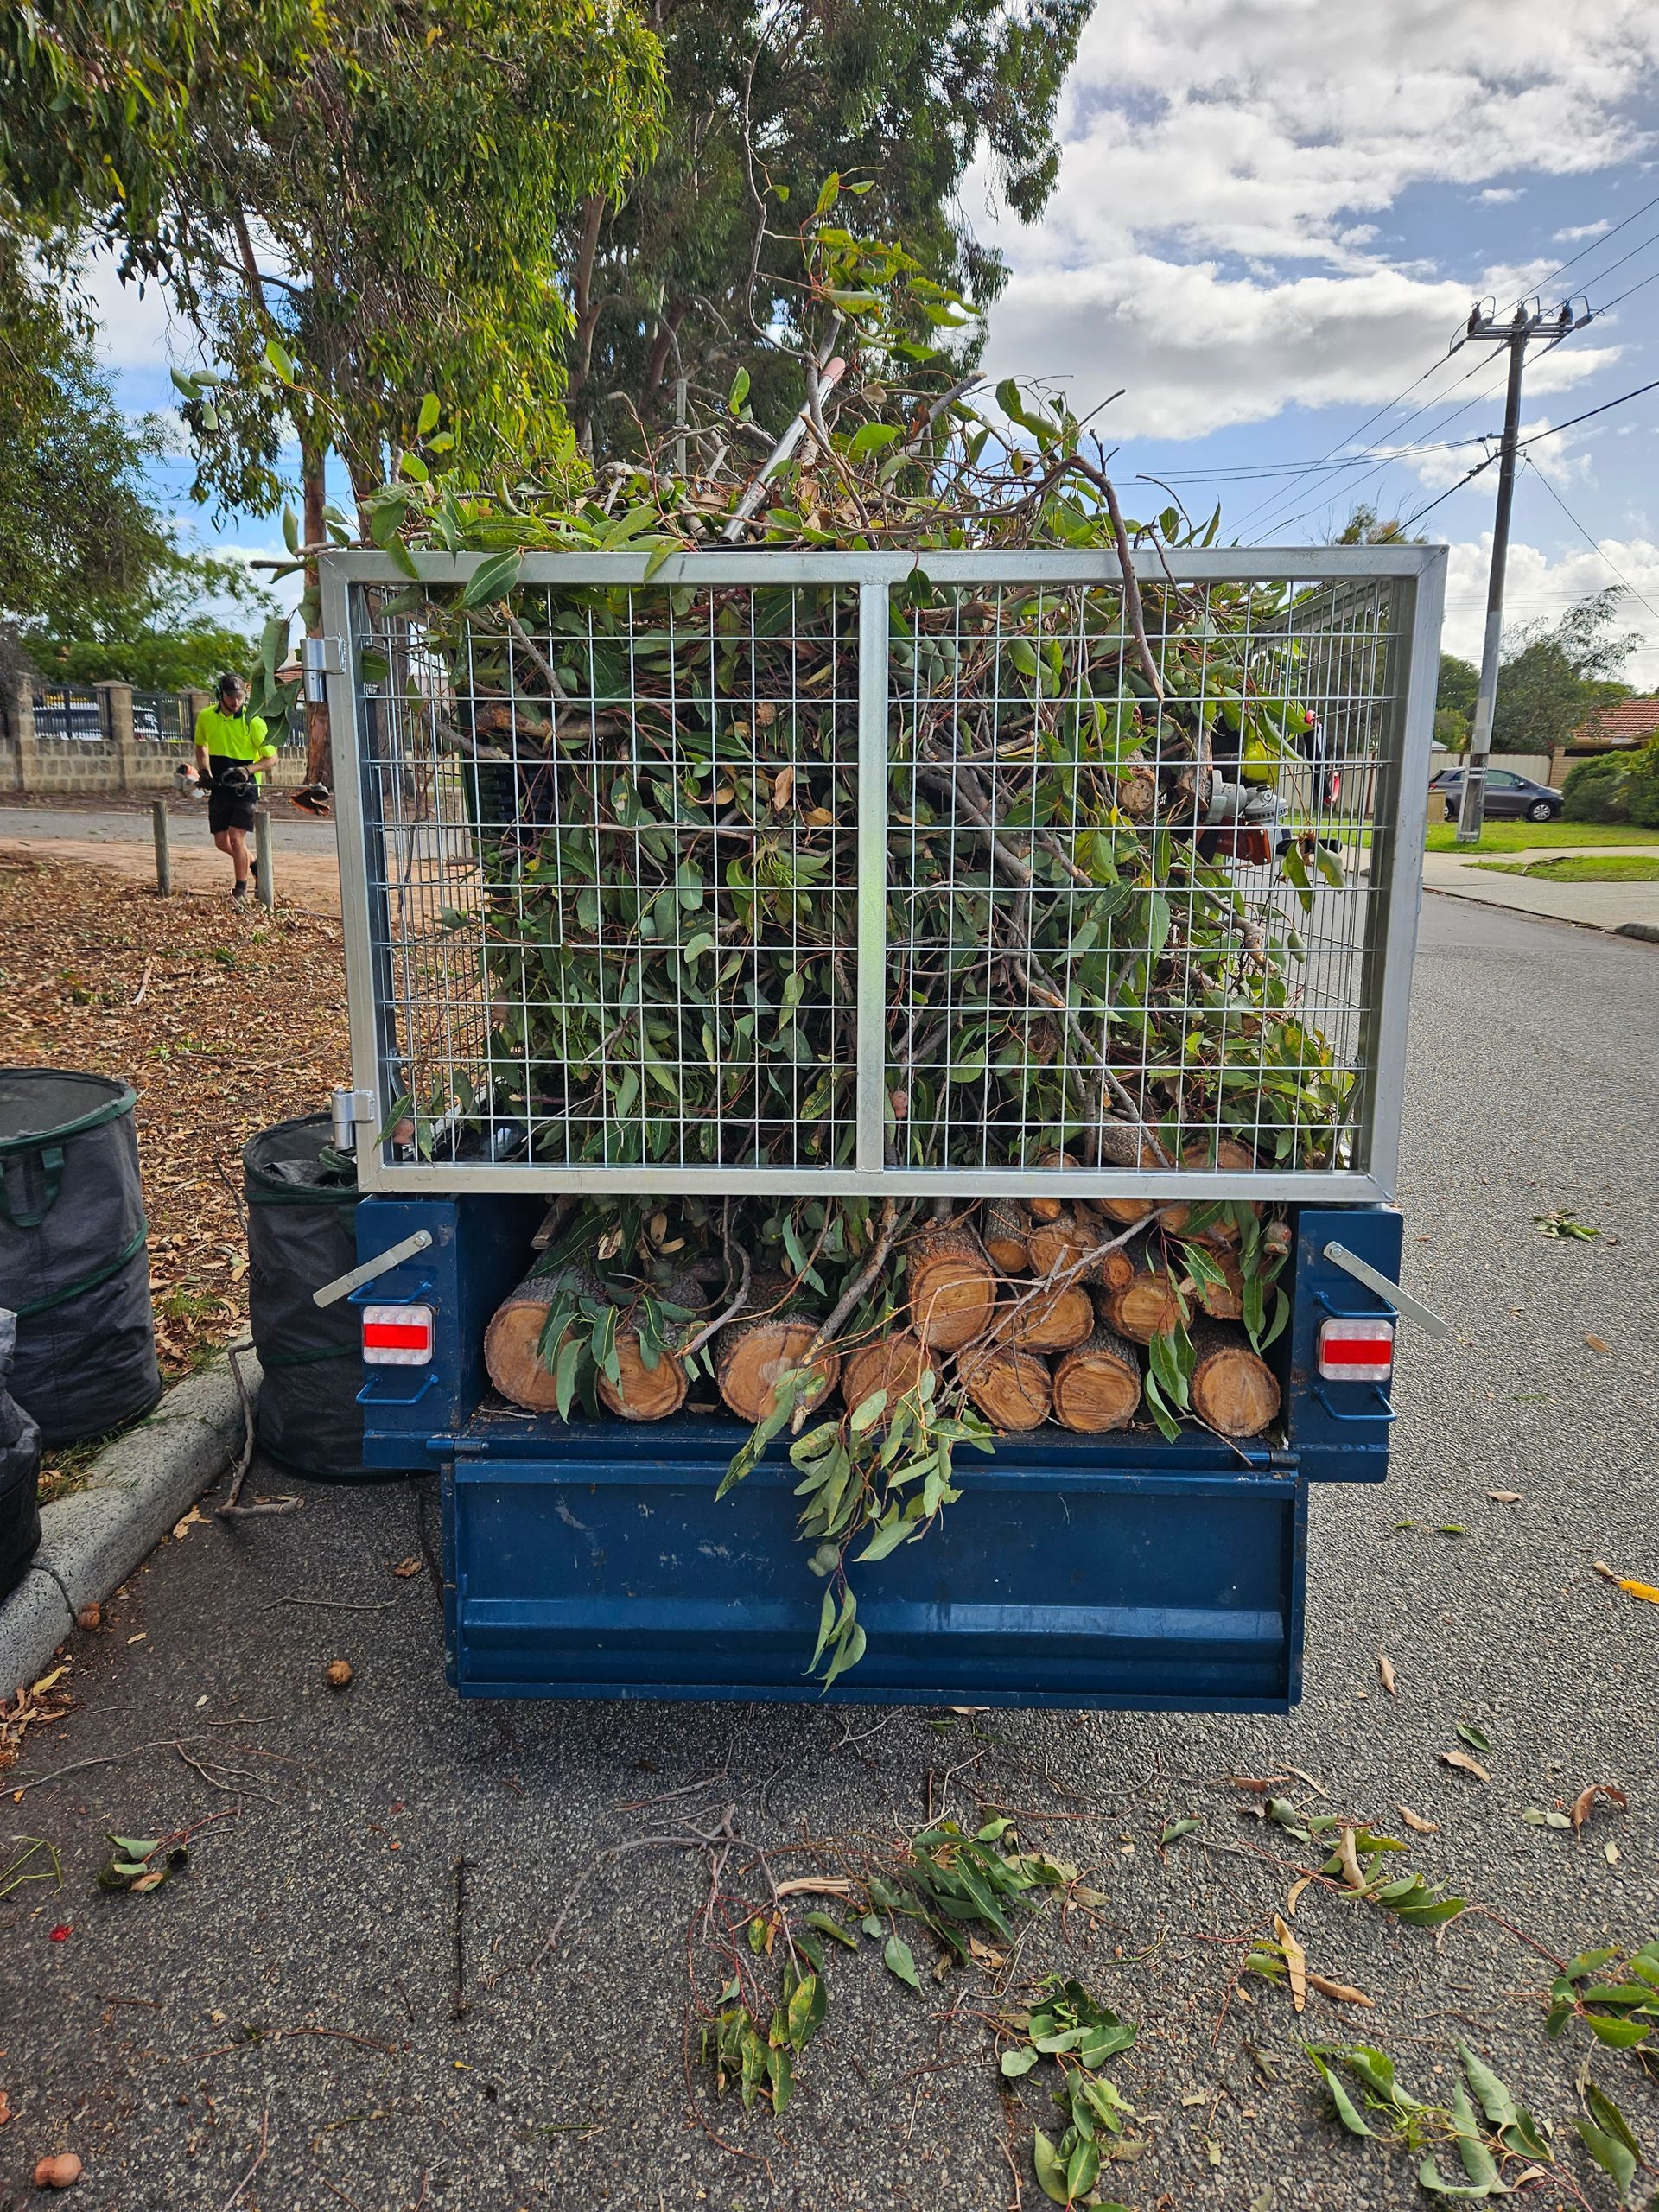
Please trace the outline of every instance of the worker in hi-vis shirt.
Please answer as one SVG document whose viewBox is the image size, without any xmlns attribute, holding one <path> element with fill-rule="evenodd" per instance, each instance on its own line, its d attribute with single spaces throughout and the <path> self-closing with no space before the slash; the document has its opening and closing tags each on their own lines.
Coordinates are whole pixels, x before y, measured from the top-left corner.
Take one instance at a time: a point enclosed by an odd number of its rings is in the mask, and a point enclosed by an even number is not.
<svg viewBox="0 0 1659 2212">
<path fill-rule="evenodd" d="M 234 870 L 233 899 L 245 900 L 251 874 L 257 874 L 250 857 L 247 837 L 253 829 L 260 769 L 277 757 L 277 748 L 268 742 L 268 726 L 261 717 L 246 715 L 246 687 L 240 677 L 228 673 L 219 677 L 216 703 L 198 713 L 194 734 L 196 773 L 209 792 L 209 826 L 217 847 L 232 859 Z"/>
</svg>

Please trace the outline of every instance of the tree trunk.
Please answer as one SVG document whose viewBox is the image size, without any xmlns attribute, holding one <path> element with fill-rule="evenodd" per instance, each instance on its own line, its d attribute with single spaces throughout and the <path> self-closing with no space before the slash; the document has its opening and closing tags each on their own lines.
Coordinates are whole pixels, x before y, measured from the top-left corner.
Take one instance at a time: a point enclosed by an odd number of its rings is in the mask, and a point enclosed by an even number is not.
<svg viewBox="0 0 1659 2212">
<path fill-rule="evenodd" d="M 1103 1433 L 1128 1426 L 1139 1405 L 1141 1394 L 1141 1372 L 1132 1345 L 1103 1325 L 1056 1363 L 1052 1376 L 1053 1417 L 1065 1428 L 1077 1433 Z"/>
<path fill-rule="evenodd" d="M 1009 1433 L 1024 1433 L 1039 1427 L 1048 1416 L 1051 1402 L 1050 1376 L 1045 1362 L 1026 1349 L 994 1342 L 974 1345 L 959 1357 L 957 1370 L 973 1402 L 998 1428 Z"/>
<path fill-rule="evenodd" d="M 1207 1320 L 1193 1325 L 1192 1334 L 1196 1357 L 1190 1389 L 1193 1411 L 1211 1428 L 1228 1437 L 1254 1436 L 1267 1427 L 1279 1412 L 1281 1398 L 1278 1382 L 1267 1363 L 1252 1349 L 1243 1332 Z"/>
<path fill-rule="evenodd" d="M 910 1306 L 913 1332 L 920 1341 L 938 1351 L 956 1351 L 980 1338 L 990 1324 L 995 1306 L 997 1278 L 982 1245 L 969 1226 L 958 1221 L 931 1224 L 918 1233 L 909 1249 Z"/>
<path fill-rule="evenodd" d="M 1177 1326 L 1183 1319 L 1180 1301 L 1168 1268 L 1145 1240 L 1136 1240 L 1135 1253 L 1135 1269 L 1125 1285 L 1105 1292 L 1102 1307 L 1107 1325 L 1117 1333 L 1143 1345 L 1149 1343 L 1153 1336 Z"/>
<path fill-rule="evenodd" d="M 302 451 L 302 471 L 304 545 L 321 545 L 327 542 L 326 448 L 308 448 Z M 327 785 L 332 793 L 334 784 L 330 723 L 327 702 L 307 700 L 304 709 L 307 753 L 305 779 L 307 785 Z M 306 568 L 307 583 L 315 590 L 319 574 L 314 559 Z M 321 616 L 319 611 L 307 633 L 311 636 L 321 636 Z"/>
<path fill-rule="evenodd" d="M 981 1223 L 981 1237 L 987 1254 L 999 1271 L 1008 1275 L 1023 1275 L 1031 1270 L 1028 1236 L 1033 1223 L 1028 1211 L 1015 1199 L 996 1199 L 985 1205 Z"/>
<path fill-rule="evenodd" d="M 619 1332 L 615 1350 L 622 1380 L 620 1389 L 601 1372 L 597 1382 L 597 1395 L 612 1414 L 626 1420 L 649 1422 L 666 1418 L 678 1411 L 688 1394 L 688 1378 L 677 1355 L 665 1346 L 659 1347 L 656 1368 L 645 1366 L 638 1334 L 631 1330 Z"/>
<path fill-rule="evenodd" d="M 924 1372 L 939 1373 L 939 1362 L 909 1331 L 900 1330 L 845 1355 L 841 1376 L 843 1402 L 851 1412 L 880 1389 L 886 1392 L 888 1410 L 901 1397 L 916 1388 Z"/>
<path fill-rule="evenodd" d="M 713 1343 L 716 1382 L 725 1404 L 741 1418 L 754 1423 L 775 1409 L 775 1384 L 781 1375 L 802 1363 L 814 1339 L 820 1314 L 798 1289 L 790 1293 L 785 1278 L 759 1277 L 751 1287 L 751 1305 L 758 1310 L 753 1316 L 738 1318 L 719 1332 Z M 818 1405 L 834 1386 L 840 1370 L 840 1356 L 827 1349 L 812 1363 L 816 1379 L 801 1402 L 808 1411 Z"/>
<path fill-rule="evenodd" d="M 1094 1327 L 1094 1313 L 1090 1294 L 1079 1281 L 1059 1286 L 1039 1286 L 1032 1293 L 1019 1293 L 1001 1309 L 988 1333 L 988 1341 L 1000 1346 L 1013 1345 L 1030 1353 L 1064 1351 L 1081 1342 Z"/>
</svg>

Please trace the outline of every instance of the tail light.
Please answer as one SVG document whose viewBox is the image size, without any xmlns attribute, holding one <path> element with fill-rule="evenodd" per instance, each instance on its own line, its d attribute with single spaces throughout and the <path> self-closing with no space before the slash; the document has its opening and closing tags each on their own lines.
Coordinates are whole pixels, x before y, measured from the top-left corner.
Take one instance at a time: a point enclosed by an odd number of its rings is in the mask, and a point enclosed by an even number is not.
<svg viewBox="0 0 1659 2212">
<path fill-rule="evenodd" d="M 365 1363 L 398 1366 L 417 1366 L 429 1363 L 433 1357 L 435 1308 L 425 1305 L 365 1305 L 362 1313 L 362 1353 Z"/>
<path fill-rule="evenodd" d="M 1318 1339 L 1319 1373 L 1323 1379 L 1382 1384 L 1388 1382 L 1392 1371 L 1395 1325 L 1391 1319 L 1332 1319 L 1322 1323 Z"/>
</svg>

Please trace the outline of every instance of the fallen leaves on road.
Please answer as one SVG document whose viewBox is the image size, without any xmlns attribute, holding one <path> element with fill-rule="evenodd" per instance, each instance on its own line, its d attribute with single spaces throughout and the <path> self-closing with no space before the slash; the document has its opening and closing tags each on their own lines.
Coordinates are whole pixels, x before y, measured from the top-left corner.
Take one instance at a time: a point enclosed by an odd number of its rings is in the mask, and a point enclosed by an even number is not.
<svg viewBox="0 0 1659 2212">
<path fill-rule="evenodd" d="M 1287 1916 L 1293 1916 L 1301 1896 L 1316 1878 L 1313 1874 L 1306 1874 L 1299 1878 L 1291 1886 L 1287 1894 L 1286 1911 Z"/>
<path fill-rule="evenodd" d="M 1456 1732 L 1464 1743 L 1478 1753 L 1490 1754 L 1492 1747 L 1490 1739 L 1483 1730 L 1473 1724 L 1461 1723 L 1457 1726 Z"/>
<path fill-rule="evenodd" d="M 1356 2005 L 1374 2009 L 1376 2000 L 1359 1989 L 1329 1979 L 1310 1970 L 1306 1978 L 1309 1986 L 1332 2001 Z"/>
<path fill-rule="evenodd" d="M 1275 1914 L 1273 1921 L 1275 1937 L 1283 1954 L 1287 1969 L 1294 2009 L 1300 2013 L 1305 2007 L 1309 1980 L 1306 1951 L 1282 1916 Z"/>
<path fill-rule="evenodd" d="M 183 1541 L 193 1525 L 210 1525 L 197 1506 L 194 1506 L 173 1528 L 171 1533 L 174 1541 Z"/>
<path fill-rule="evenodd" d="M 97 1878 L 99 1885 L 105 1890 L 142 1894 L 156 1889 L 172 1874 L 188 1865 L 188 1851 L 177 1836 L 147 1840 L 109 1834 L 113 1849 L 110 1859 Z"/>
<path fill-rule="evenodd" d="M 1615 1569 L 1603 1560 L 1592 1562 L 1595 1573 L 1613 1583 L 1620 1591 L 1650 1603 L 1659 1604 L 1659 1587 L 1637 1580 L 1621 1577 Z"/>
<path fill-rule="evenodd" d="M 1484 1783 L 1490 1783 L 1491 1777 L 1487 1770 L 1476 1759 L 1467 1753 L 1459 1751 L 1446 1751 L 1440 1755 L 1442 1762 L 1449 1766 L 1471 1775 Z"/>
<path fill-rule="evenodd" d="M 26 1732 L 32 1726 L 48 1726 L 63 1719 L 75 1703 L 66 1684 L 70 1669 L 66 1665 L 54 1669 L 30 1686 L 20 1689 L 9 1700 L 0 1700 L 0 1771 L 15 1764 Z"/>
<path fill-rule="evenodd" d="M 1377 1658 L 1377 1668 L 1379 1678 L 1385 1691 L 1391 1696 L 1397 1695 L 1395 1669 L 1387 1653 L 1379 1652 Z"/>
<path fill-rule="evenodd" d="M 1587 1348 L 1600 1353 L 1611 1355 L 1611 1348 L 1601 1337 L 1592 1334 L 1585 1334 L 1583 1340 Z"/>
<path fill-rule="evenodd" d="M 1493 1502 L 1505 1503 L 1511 1503 L 1523 1502 L 1522 1494 L 1510 1491 L 1498 1490 L 1487 1492 L 1488 1498 Z"/>
<path fill-rule="evenodd" d="M 1614 1785 L 1599 1783 L 1589 1786 L 1581 1792 L 1574 1802 L 1571 1814 L 1572 1827 L 1576 1830 L 1581 1827 L 1589 1816 L 1598 1799 L 1604 1798 L 1621 1809 L 1628 1809 L 1628 1797 L 1623 1789 Z"/>
<path fill-rule="evenodd" d="M 1399 1803 L 1396 1808 L 1406 1825 L 1414 1832 L 1422 1834 L 1440 1834 L 1440 1824 L 1418 1814 L 1402 1803 Z"/>
<path fill-rule="evenodd" d="M 1534 1217 L 1534 1227 L 1540 1234 L 1554 1241 L 1592 1241 L 1601 1235 L 1600 1228 L 1580 1222 L 1571 1210 L 1559 1210 L 1553 1212 Z"/>
<path fill-rule="evenodd" d="M 391 1567 L 391 1573 L 398 1579 L 410 1579 L 421 1573 L 423 1562 L 419 1557 L 411 1555 Z"/>
</svg>

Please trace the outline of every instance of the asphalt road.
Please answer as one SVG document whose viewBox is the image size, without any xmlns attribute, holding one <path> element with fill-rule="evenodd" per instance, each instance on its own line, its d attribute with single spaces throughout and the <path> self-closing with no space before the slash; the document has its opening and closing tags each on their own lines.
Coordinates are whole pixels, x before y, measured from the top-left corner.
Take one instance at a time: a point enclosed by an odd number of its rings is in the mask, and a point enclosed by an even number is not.
<svg viewBox="0 0 1659 2212">
<path fill-rule="evenodd" d="M 0 1904 L 0 2203 L 26 2202 L 37 2156 L 74 2149 L 89 2208 L 494 2212 L 548 2205 L 676 2212 L 900 2207 L 982 2212 L 1041 2203 L 1029 2159 L 1033 2120 L 1059 2132 L 1038 2074 L 1005 2102 L 982 2024 L 995 1985 L 977 1971 L 906 1990 L 866 1944 L 833 1961 L 830 2012 L 782 2121 L 688 2090 L 683 2056 L 687 1942 L 709 1886 L 700 1853 L 607 1847 L 734 1814 L 784 1873 L 834 1865 L 798 1841 L 909 1834 L 948 1786 L 951 1809 L 1018 1806 L 1027 1841 L 1093 1869 L 1098 1915 L 1047 1913 L 1023 1943 L 1014 1978 L 1065 1966 L 1141 2029 L 1139 2045 L 1111 2067 L 1150 2147 L 1105 2190 L 1139 2209 L 1366 2212 L 1421 2203 L 1412 2153 L 1338 2131 L 1298 2047 L 1303 2035 L 1382 2044 L 1421 2097 L 1446 2097 L 1455 2040 L 1471 2040 L 1547 2122 L 1584 2196 L 1545 2183 L 1528 2203 L 1613 2202 L 1572 2139 L 1574 2075 L 1593 2048 L 1581 2027 L 1545 2040 L 1541 1955 L 1659 1936 L 1658 1608 L 1616 1592 L 1591 1564 L 1659 1581 L 1654 1097 L 1659 957 L 1651 947 L 1431 899 L 1417 981 L 1405 1189 L 1409 1282 L 1460 1330 L 1452 1346 L 1413 1339 L 1403 1357 L 1394 1475 L 1382 1490 L 1325 1491 L 1313 1509 L 1306 1701 L 1290 1719 L 631 1705 L 458 1704 L 444 1684 L 434 1577 L 391 1573 L 424 1548 L 414 1487 L 308 1491 L 297 1518 L 192 1526 L 161 1549 L 75 1656 L 81 1708 L 4 1777 L 16 1788 L 71 1762 L 104 1759 L 10 1803 L 8 1828 L 56 1845 L 66 1877 Z M 1294 1921 L 1313 1968 L 1376 1999 L 1365 2011 L 1311 1996 L 1302 2021 L 1265 1982 L 1216 2026 L 1243 1934 L 1265 1930 L 1305 1847 L 1249 1820 L 1227 1777 L 1292 1765 L 1319 1782 L 1286 1795 L 1373 1818 L 1412 1843 L 1412 1864 L 1482 1905 L 1436 1936 L 1314 1886 Z M 105 1830 L 153 1836 L 229 1810 L 196 1837 L 190 1871 L 148 1897 L 106 1897 L 93 1886 Z M 1595 2050 L 1592 2070 L 1659 2162 L 1659 2089 L 1629 2054 Z M 1522 1821 L 1597 1781 L 1630 1794 L 1576 1836 Z M 1487 1783 L 1440 1763 L 1463 1722 L 1491 1738 Z M 1548 1242 L 1532 1221 L 1562 1207 L 1603 1229 L 1593 1243 Z M 456 2008 L 456 1858 L 464 1857 L 464 2012 Z M 556 1948 L 527 1971 L 575 1882 L 591 1869 Z M 336 1656 L 357 1669 L 343 1696 L 321 1681 Z M 1199 1827 L 1160 1853 L 1164 1823 L 1189 1815 Z M 1408 1838 L 1402 1802 L 1440 1829 Z M 1395 1697 L 1379 1685 L 1378 1650 L 1398 1669 Z"/>
</svg>

